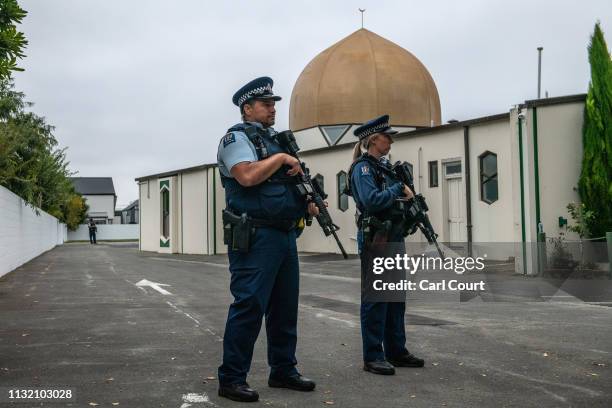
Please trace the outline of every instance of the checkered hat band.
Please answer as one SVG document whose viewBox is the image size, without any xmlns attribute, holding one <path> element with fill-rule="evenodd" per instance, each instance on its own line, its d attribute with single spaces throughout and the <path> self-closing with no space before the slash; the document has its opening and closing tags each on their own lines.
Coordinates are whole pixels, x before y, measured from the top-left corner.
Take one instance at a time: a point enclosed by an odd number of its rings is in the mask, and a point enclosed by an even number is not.
<svg viewBox="0 0 612 408">
<path fill-rule="evenodd" d="M 271 93 L 272 91 L 272 87 L 269 83 L 268 85 L 260 87 L 253 89 L 241 96 L 238 100 L 238 105 L 240 106 L 247 100 L 251 98 L 259 95 L 263 95 L 267 93 Z"/>
<path fill-rule="evenodd" d="M 384 122 L 368 129 L 363 132 L 357 137 L 361 138 L 359 139 L 367 137 L 371 135 L 389 127 L 388 122 Z"/>
</svg>

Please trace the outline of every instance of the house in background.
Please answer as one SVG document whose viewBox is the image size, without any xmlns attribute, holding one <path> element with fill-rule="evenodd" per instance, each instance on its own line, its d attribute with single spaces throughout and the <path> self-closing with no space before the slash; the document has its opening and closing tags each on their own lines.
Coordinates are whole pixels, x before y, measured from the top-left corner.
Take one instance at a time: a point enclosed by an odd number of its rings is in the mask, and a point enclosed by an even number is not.
<svg viewBox="0 0 612 408">
<path fill-rule="evenodd" d="M 114 188 L 112 177 L 72 177 L 71 180 L 73 183 L 76 191 L 84 197 L 89 208 L 87 219 L 92 218 L 96 224 L 113 224 L 114 220 L 116 203 L 117 197 Z"/>
<path fill-rule="evenodd" d="M 139 200 L 137 199 L 124 208 L 121 212 L 121 224 L 139 224 Z"/>
</svg>

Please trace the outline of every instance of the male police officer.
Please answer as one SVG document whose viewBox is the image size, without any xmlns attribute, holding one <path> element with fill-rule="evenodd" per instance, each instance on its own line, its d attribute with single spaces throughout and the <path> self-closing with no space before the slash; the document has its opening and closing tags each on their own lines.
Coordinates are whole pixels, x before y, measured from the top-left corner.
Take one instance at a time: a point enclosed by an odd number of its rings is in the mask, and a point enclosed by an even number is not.
<svg viewBox="0 0 612 408">
<path fill-rule="evenodd" d="M 313 391 L 315 383 L 299 374 L 295 367 L 297 363 L 295 356 L 299 282 L 299 268 L 296 244 L 297 225 L 306 212 L 317 216 L 318 209 L 297 191 L 295 176 L 303 173 L 298 160 L 283 151 L 274 138 L 276 131 L 271 127 L 275 121 L 275 101 L 282 99 L 272 92 L 273 80 L 262 76 L 246 84 L 233 97 L 233 103 L 240 108 L 243 122 L 231 127 L 220 142 L 218 149 L 218 164 L 226 196 L 226 209 L 223 213 L 225 240 L 228 245 L 231 278 L 230 287 L 234 300 L 229 309 L 223 344 L 223 363 L 219 368 L 219 395 L 237 401 L 257 401 L 260 395 L 245 382 L 250 366 L 255 342 L 265 314 L 268 349 L 268 363 L 271 368 L 268 384 L 272 387 L 282 387 L 302 391 Z"/>
</svg>

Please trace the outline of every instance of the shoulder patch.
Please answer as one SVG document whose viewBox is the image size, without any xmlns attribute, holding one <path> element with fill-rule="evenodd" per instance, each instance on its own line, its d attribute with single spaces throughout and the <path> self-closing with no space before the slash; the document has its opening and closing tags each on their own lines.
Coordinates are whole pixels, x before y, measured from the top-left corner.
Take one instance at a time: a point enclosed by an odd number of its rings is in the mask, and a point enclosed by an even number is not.
<svg viewBox="0 0 612 408">
<path fill-rule="evenodd" d="M 361 168 L 361 174 L 364 175 L 368 175 L 370 174 L 370 170 L 368 165 L 366 164 L 364 164 Z"/>
<path fill-rule="evenodd" d="M 223 147 L 226 147 L 230 144 L 235 142 L 235 135 L 231 132 L 225 135 L 222 140 L 223 140 Z"/>
</svg>

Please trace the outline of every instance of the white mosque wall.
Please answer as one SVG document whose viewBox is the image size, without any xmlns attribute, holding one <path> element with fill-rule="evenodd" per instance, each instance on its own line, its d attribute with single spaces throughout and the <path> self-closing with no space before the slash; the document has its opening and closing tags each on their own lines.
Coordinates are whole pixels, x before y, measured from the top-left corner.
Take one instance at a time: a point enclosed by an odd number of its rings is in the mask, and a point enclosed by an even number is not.
<svg viewBox="0 0 612 408">
<path fill-rule="evenodd" d="M 172 177 L 153 178 L 140 183 L 141 227 L 141 231 L 140 250 L 153 251 L 163 253 L 174 253 L 179 252 L 180 244 L 178 231 L 181 212 L 179 204 L 180 186 L 177 182 L 177 176 L 170 176 Z M 169 229 L 169 247 L 163 247 L 160 241 L 162 237 L 161 191 L 161 182 L 168 182 L 170 187 L 170 198 L 169 202 L 170 206 Z"/>
<path fill-rule="evenodd" d="M 582 144 L 582 131 L 584 103 L 580 102 L 568 104 L 547 106 L 540 106 L 536 108 L 538 131 L 538 148 L 540 188 L 540 210 L 543 229 L 549 237 L 556 237 L 562 231 L 571 239 L 578 239 L 577 235 L 568 232 L 565 227 L 559 228 L 558 218 L 562 216 L 572 222 L 566 207 L 570 203 L 576 203 L 580 201 L 577 190 L 578 180 L 580 175 L 583 149 Z M 533 117 L 533 107 L 529 111 L 529 116 Z M 533 130 L 529 129 L 533 138 Z"/>
<path fill-rule="evenodd" d="M 347 253 L 357 253 L 356 235 L 357 231 L 354 218 L 355 208 L 353 200 L 349 197 L 347 210 L 343 211 L 339 209 L 338 181 L 337 176 L 342 170 L 347 173 L 352 160 L 352 151 L 351 147 L 346 147 L 312 153 L 303 154 L 302 158 L 309 168 L 312 176 L 319 174 L 324 177 L 324 189 L 327 194 L 328 210 L 333 220 L 340 228 L 338 236 Z M 340 253 L 332 236 L 326 238 L 315 219 L 311 226 L 306 228 L 298 240 L 298 250 L 308 252 L 323 252 Z"/>
<path fill-rule="evenodd" d="M 215 228 L 213 229 L 211 224 L 211 231 L 215 230 L 212 238 L 215 245 L 213 245 L 214 249 L 214 253 L 219 254 L 227 253 L 227 247 L 223 241 L 223 234 L 222 211 L 225 207 L 225 192 L 222 186 L 219 170 L 215 166 L 210 172 L 211 179 L 213 180 L 212 185 L 215 193 L 212 199 L 214 202 L 214 207 L 210 209 L 211 211 L 211 220 L 213 220 Z"/>
<path fill-rule="evenodd" d="M 181 203 L 182 215 L 180 224 L 181 250 L 180 252 L 190 254 L 203 254 L 206 247 L 207 233 L 207 219 L 206 215 L 208 198 L 206 188 L 206 170 L 194 172 L 184 173 L 180 174 L 182 196 L 180 197 Z"/>
<path fill-rule="evenodd" d="M 448 128 L 444 130 L 420 132 L 414 135 L 398 136 L 391 149 L 391 162 L 406 161 L 413 165 L 414 181 L 416 191 L 425 197 L 429 208 L 429 217 L 433 227 L 438 234 L 440 241 L 450 241 L 448 226 L 445 220 L 449 217 L 445 216 L 447 209 L 443 202 L 448 201 L 446 187 L 443 174 L 444 164 L 459 161 L 463 168 L 463 128 Z M 438 187 L 429 187 L 428 161 L 438 161 L 439 182 Z M 417 232 L 408 240 L 421 242 L 425 240 L 421 233 Z M 465 202 L 465 190 L 462 178 L 459 200 Z M 465 221 L 465 208 L 463 204 L 461 211 Z"/>
<path fill-rule="evenodd" d="M 472 242 L 521 242 L 521 193 L 518 139 L 518 113 L 515 107 L 508 116 L 469 123 L 471 198 Z M 226 253 L 227 249 L 223 242 L 221 211 L 225 206 L 225 196 L 217 167 L 183 173 L 171 178 L 172 202 L 172 244 L 170 248 L 160 248 L 161 215 L 159 205 L 159 184 L 162 179 L 153 178 L 140 184 L 141 214 L 141 249 L 145 250 L 202 254 Z M 569 218 L 565 206 L 579 200 L 575 188 L 579 176 L 582 151 L 581 135 L 583 102 L 564 102 L 537 107 L 540 204 L 543 227 L 548 236 L 555 236 L 564 229 L 558 228 L 558 216 Z M 444 173 L 444 164 L 459 160 L 462 165 L 460 185 L 455 191 L 460 202 L 460 214 L 463 218 L 460 241 L 467 240 L 466 223 L 464 136 L 464 126 L 445 126 L 399 135 L 392 147 L 390 161 L 408 161 L 413 165 L 416 189 L 427 198 L 431 222 L 443 242 L 452 241 L 448 220 L 449 192 Z M 338 208 L 339 199 L 337 177 L 340 171 L 347 171 L 351 163 L 353 142 L 345 145 L 314 151 L 302 151 L 301 156 L 310 169 L 312 175 L 321 174 L 324 178 L 324 187 L 328 195 L 329 211 L 335 223 L 340 226 L 339 237 L 347 252 L 356 253 L 355 205 L 351 197 L 346 212 Z M 535 172 L 533 126 L 533 107 L 524 108 L 523 141 L 525 222 L 526 242 L 536 241 L 535 208 Z M 487 151 L 497 154 L 499 196 L 497 201 L 489 205 L 481 200 L 479 155 Z M 299 251 L 340 253 L 333 239 L 323 235 L 315 219 L 312 227 L 308 227 L 298 241 Z M 438 187 L 429 187 L 429 161 L 438 161 Z M 423 235 L 418 232 L 408 240 L 425 241 Z"/>
<path fill-rule="evenodd" d="M 509 119 L 502 120 L 469 127 L 471 204 L 473 242 L 512 242 L 514 234 L 513 218 L 512 183 L 513 177 L 512 173 L 511 136 Z M 497 155 L 498 200 L 490 204 L 482 200 L 481 196 L 480 163 L 480 156 L 486 152 L 491 152 Z"/>
<path fill-rule="evenodd" d="M 147 180 L 139 182 L 140 227 L 140 244 L 139 249 L 146 251 L 157 251 L 159 248 L 159 219 L 160 215 L 158 187 L 158 178 L 152 178 Z"/>
</svg>

